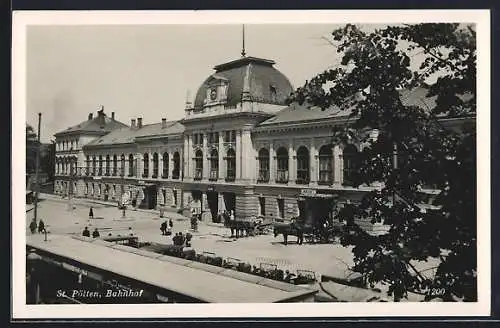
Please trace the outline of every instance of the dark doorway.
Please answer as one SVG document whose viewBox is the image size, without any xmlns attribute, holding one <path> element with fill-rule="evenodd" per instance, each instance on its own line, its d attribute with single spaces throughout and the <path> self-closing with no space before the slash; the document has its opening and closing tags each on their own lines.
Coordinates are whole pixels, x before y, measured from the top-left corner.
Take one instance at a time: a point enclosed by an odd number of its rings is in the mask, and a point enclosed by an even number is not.
<svg viewBox="0 0 500 328">
<path fill-rule="evenodd" d="M 306 211 L 307 215 L 305 220 L 311 224 L 321 226 L 326 222 L 331 213 L 333 209 L 333 203 L 332 199 L 326 198 L 311 198 L 307 200 Z"/>
<path fill-rule="evenodd" d="M 298 203 L 299 217 L 302 219 L 306 219 L 306 201 L 304 200 L 299 200 Z"/>
<path fill-rule="evenodd" d="M 223 193 L 223 195 L 225 207 L 228 212 L 233 211 L 235 211 L 236 195 L 233 193 Z"/>
<path fill-rule="evenodd" d="M 207 201 L 208 205 L 212 218 L 212 222 L 216 222 L 217 223 L 219 222 L 218 217 L 218 193 L 216 192 L 211 191 L 207 192 Z"/>
<path fill-rule="evenodd" d="M 144 188 L 144 198 L 142 202 L 141 207 L 149 209 L 155 209 L 157 205 L 157 195 L 158 189 L 156 185 L 151 185 Z"/>
</svg>

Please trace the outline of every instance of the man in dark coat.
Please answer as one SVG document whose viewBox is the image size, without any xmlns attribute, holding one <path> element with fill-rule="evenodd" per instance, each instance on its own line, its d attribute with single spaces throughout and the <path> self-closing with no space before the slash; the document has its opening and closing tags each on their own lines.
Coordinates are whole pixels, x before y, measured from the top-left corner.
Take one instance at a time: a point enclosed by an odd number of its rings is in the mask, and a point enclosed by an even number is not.
<svg viewBox="0 0 500 328">
<path fill-rule="evenodd" d="M 30 226 L 30 230 L 32 234 L 36 233 L 37 228 L 37 224 L 35 219 L 34 218 L 31 222 L 29 228 Z"/>
<path fill-rule="evenodd" d="M 44 232 L 45 228 L 45 226 L 43 220 L 40 220 L 39 223 L 38 228 L 38 232 L 40 233 Z"/>
<path fill-rule="evenodd" d="M 100 237 L 100 234 L 97 228 L 96 227 L 92 234 L 93 239 L 94 238 L 96 238 Z"/>
<path fill-rule="evenodd" d="M 89 232 L 88 227 L 85 227 L 82 233 L 82 236 L 86 237 L 90 237 L 90 230 Z"/>
<path fill-rule="evenodd" d="M 90 207 L 89 212 L 89 219 L 93 219 L 94 217 L 93 211 L 93 207 Z"/>
<path fill-rule="evenodd" d="M 166 222 L 162 222 L 160 228 L 160 229 L 162 233 L 162 235 L 165 235 L 166 234 L 167 226 Z"/>
<path fill-rule="evenodd" d="M 173 227 L 173 222 L 171 218 L 169 219 L 169 223 L 168 223 L 170 228 L 172 229 Z"/>
</svg>

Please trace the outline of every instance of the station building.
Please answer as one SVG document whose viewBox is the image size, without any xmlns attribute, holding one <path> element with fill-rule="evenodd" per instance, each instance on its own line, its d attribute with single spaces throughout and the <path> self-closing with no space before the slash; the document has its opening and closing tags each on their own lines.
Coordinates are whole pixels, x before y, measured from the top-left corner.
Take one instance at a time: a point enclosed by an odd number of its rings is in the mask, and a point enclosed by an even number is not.
<svg viewBox="0 0 500 328">
<path fill-rule="evenodd" d="M 287 77 L 274 67 L 275 61 L 253 57 L 243 57 L 214 67 L 214 72 L 200 85 L 193 102 L 186 102 L 184 118 L 178 121 L 170 121 L 164 118 L 159 123 L 145 124 L 140 117 L 131 119 L 129 125 L 116 121 L 113 112 L 110 119 L 102 108 L 95 119 L 90 113 L 88 120 L 55 135 L 57 144 L 55 192 L 62 195 L 72 192 L 74 196 L 112 201 L 119 201 L 124 194 L 135 200 L 140 207 L 154 209 L 161 205 L 178 209 L 195 209 L 203 213 L 203 220 L 216 222 L 218 214 L 225 210 L 233 210 L 237 219 L 244 220 L 261 216 L 267 219 L 290 219 L 300 215 L 310 223 L 324 220 L 348 199 L 355 201 L 374 186 L 353 188 L 351 182 L 354 158 L 364 145 L 359 143 L 341 144 L 333 142 L 332 131 L 335 126 L 347 124 L 351 119 L 348 112 L 335 108 L 326 109 L 310 108 L 296 104 L 286 105 L 286 99 L 294 89 Z M 433 100 L 425 97 L 425 92 L 417 92 L 404 96 L 404 101 L 427 108 L 435 106 Z M 443 124 L 459 127 L 461 120 L 449 120 Z M 374 139 L 378 131 L 368 131 Z"/>
</svg>

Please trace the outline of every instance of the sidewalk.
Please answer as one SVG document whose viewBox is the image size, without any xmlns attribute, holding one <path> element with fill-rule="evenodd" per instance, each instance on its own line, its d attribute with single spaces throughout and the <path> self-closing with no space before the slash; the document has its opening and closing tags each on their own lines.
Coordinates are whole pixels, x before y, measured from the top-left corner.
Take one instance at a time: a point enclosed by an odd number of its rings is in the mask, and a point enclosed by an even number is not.
<svg viewBox="0 0 500 328">
<path fill-rule="evenodd" d="M 117 201 L 107 201 L 96 199 L 84 198 L 74 197 L 73 200 L 74 201 L 104 205 L 105 206 L 118 207 Z M 40 199 L 49 199 L 51 200 L 67 202 L 69 200 L 66 198 L 64 198 L 58 195 L 50 194 L 46 194 L 40 193 Z M 142 209 L 138 208 L 134 209 L 128 206 L 127 211 L 131 211 L 142 212 L 152 214 L 159 214 L 159 210 L 153 209 Z M 177 213 L 177 209 L 171 208 L 165 208 L 165 212 L 171 213 L 175 213 L 180 215 L 182 214 Z"/>
</svg>

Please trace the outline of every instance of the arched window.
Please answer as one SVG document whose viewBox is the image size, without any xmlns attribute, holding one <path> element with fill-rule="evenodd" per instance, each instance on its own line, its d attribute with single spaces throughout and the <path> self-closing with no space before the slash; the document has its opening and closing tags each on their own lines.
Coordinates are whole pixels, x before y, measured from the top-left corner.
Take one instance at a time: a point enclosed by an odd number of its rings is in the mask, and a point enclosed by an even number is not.
<svg viewBox="0 0 500 328">
<path fill-rule="evenodd" d="M 157 153 L 155 152 L 153 155 L 153 173 L 152 178 L 158 178 L 159 162 L 159 158 Z"/>
<path fill-rule="evenodd" d="M 134 158 L 133 154 L 129 154 L 128 163 L 129 161 L 129 171 L 128 175 L 129 177 L 133 177 L 134 175 Z"/>
<path fill-rule="evenodd" d="M 333 162 L 332 145 L 325 145 L 320 148 L 319 153 L 319 177 L 318 184 L 329 185 L 333 182 Z"/>
<path fill-rule="evenodd" d="M 145 153 L 143 156 L 143 178 L 145 178 L 149 177 L 149 157 L 148 153 Z"/>
<path fill-rule="evenodd" d="M 263 148 L 259 151 L 258 155 L 259 167 L 259 171 L 258 182 L 269 182 L 269 173 L 270 163 L 269 152 L 267 149 Z"/>
<path fill-rule="evenodd" d="M 358 149 L 353 145 L 351 144 L 346 146 L 343 150 L 343 184 L 345 185 L 352 186 L 354 181 L 354 175 L 356 168 L 356 163 L 358 155 Z"/>
<path fill-rule="evenodd" d="M 125 156 L 126 155 L 122 154 L 120 159 L 121 161 L 120 176 L 122 176 L 123 177 L 125 173 Z"/>
<path fill-rule="evenodd" d="M 110 175 L 110 171 L 111 163 L 110 157 L 108 154 L 106 157 L 106 171 L 105 175 L 108 176 Z"/>
<path fill-rule="evenodd" d="M 99 155 L 99 168 L 98 175 L 101 176 L 102 176 L 103 172 L 103 159 L 102 155 Z"/>
<path fill-rule="evenodd" d="M 92 175 L 94 175 L 95 176 L 97 172 L 96 173 L 97 167 L 97 161 L 95 156 L 94 155 L 92 162 Z"/>
<path fill-rule="evenodd" d="M 180 156 L 179 152 L 175 152 L 173 156 L 173 166 L 172 177 L 174 179 L 179 179 L 180 177 Z"/>
<path fill-rule="evenodd" d="M 118 162 L 117 155 L 113 155 L 113 170 L 112 175 L 115 176 L 117 175 L 118 169 Z"/>
<path fill-rule="evenodd" d="M 230 148 L 227 152 L 227 156 L 226 158 L 227 164 L 226 181 L 235 181 L 236 171 L 236 155 L 234 149 Z"/>
<path fill-rule="evenodd" d="M 194 157 L 195 165 L 194 179 L 197 180 L 201 180 L 203 175 L 203 153 L 201 150 L 197 150 Z"/>
<path fill-rule="evenodd" d="M 289 157 L 287 149 L 285 147 L 281 147 L 277 149 L 276 157 L 277 159 L 277 167 L 276 182 L 279 183 L 288 183 L 289 175 Z"/>
<path fill-rule="evenodd" d="M 297 179 L 296 183 L 299 184 L 308 184 L 310 180 L 310 165 L 309 152 L 307 148 L 303 146 L 301 146 L 297 151 Z"/>
<path fill-rule="evenodd" d="M 219 157 L 217 149 L 212 149 L 211 153 L 210 154 L 210 173 L 209 180 L 212 181 L 217 181 L 218 179 L 219 161 Z"/>
<path fill-rule="evenodd" d="M 162 178 L 167 179 L 169 175 L 169 155 L 166 151 L 163 155 L 163 169 Z"/>
</svg>

